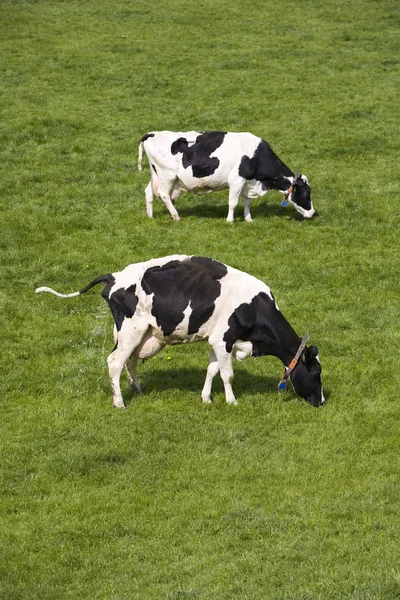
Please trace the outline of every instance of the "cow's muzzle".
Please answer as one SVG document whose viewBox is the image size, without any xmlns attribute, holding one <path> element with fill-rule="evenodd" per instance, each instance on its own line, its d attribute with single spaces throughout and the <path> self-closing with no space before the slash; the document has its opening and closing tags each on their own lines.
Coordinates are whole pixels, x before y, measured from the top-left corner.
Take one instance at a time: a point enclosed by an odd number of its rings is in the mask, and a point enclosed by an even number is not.
<svg viewBox="0 0 400 600">
<path fill-rule="evenodd" d="M 321 389 L 321 395 L 315 396 L 311 396 L 307 399 L 308 403 L 317 408 L 325 405 L 325 401 L 326 401 L 322 391 Z"/>
</svg>

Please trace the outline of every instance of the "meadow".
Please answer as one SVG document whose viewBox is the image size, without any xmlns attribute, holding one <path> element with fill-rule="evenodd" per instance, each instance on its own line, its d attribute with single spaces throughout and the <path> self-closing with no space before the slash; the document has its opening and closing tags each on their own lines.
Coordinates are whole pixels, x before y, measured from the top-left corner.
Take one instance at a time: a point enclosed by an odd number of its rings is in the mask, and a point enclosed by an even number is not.
<svg viewBox="0 0 400 600">
<path fill-rule="evenodd" d="M 0 599 L 5 600 L 389 600 L 400 598 L 399 523 L 400 334 L 398 157 L 399 153 L 399 6 L 396 0 L 213 1 L 144 0 L 2 0 L 0 7 L 0 275 L 1 400 L 0 439 Z M 226 406 L 220 377 L 215 378 L 213 405 L 201 405 L 200 396 L 208 358 L 208 344 L 170 347 L 138 368 L 143 394 L 132 396 L 124 379 L 125 412 L 112 409 L 106 358 L 113 348 L 112 317 L 97 288 L 83 297 L 64 300 L 33 291 L 44 284 L 65 293 L 79 290 L 98 274 L 119 270 L 130 263 L 175 253 L 208 255 L 263 279 L 271 288 L 283 313 L 300 337 L 308 330 L 321 355 L 326 406 L 315 410 L 292 392 L 277 393 L 282 366 L 273 356 L 234 364 L 237 407 Z M 281 207 L 282 195 L 274 191 L 252 203 L 253 223 L 243 222 L 243 204 L 237 207 L 235 224 L 226 224 L 227 191 L 206 196 L 182 195 L 177 204 L 182 221 L 173 223 L 161 201 L 154 201 L 154 220 L 146 218 L 144 190 L 149 178 L 147 160 L 141 173 L 136 168 L 138 142 L 144 133 L 158 129 L 250 131 L 264 138 L 291 169 L 308 175 L 318 218 L 303 222 L 292 207 Z"/>
</svg>

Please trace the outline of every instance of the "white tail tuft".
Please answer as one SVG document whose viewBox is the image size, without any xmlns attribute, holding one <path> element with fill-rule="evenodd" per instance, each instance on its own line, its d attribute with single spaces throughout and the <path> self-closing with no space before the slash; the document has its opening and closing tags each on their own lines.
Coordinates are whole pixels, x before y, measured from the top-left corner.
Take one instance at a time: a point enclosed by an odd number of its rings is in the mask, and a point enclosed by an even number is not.
<svg viewBox="0 0 400 600">
<path fill-rule="evenodd" d="M 48 292 L 62 298 L 66 298 L 75 297 L 80 295 L 80 291 L 69 294 L 62 294 L 48 287 L 40 287 L 35 290 L 35 293 Z"/>
</svg>

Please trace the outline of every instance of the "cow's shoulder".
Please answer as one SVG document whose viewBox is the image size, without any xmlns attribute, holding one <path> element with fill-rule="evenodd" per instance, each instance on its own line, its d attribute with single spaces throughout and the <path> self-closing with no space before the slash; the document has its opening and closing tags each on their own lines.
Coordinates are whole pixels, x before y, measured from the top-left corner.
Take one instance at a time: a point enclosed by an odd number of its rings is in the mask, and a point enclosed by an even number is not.
<svg viewBox="0 0 400 600">
<path fill-rule="evenodd" d="M 237 340 L 250 341 L 254 344 L 258 339 L 262 338 L 273 319 L 275 314 L 279 311 L 274 298 L 268 287 L 260 283 L 259 291 L 255 291 L 253 296 L 240 303 L 231 314 L 228 319 L 228 327 L 223 338 L 228 352 L 231 352 L 233 346 Z"/>
<path fill-rule="evenodd" d="M 290 177 L 292 174 L 291 170 L 280 160 L 273 150 L 268 142 L 260 138 L 256 138 L 258 142 L 252 153 L 248 152 L 243 154 L 238 171 L 240 176 L 248 180 L 253 180 L 260 181 L 275 188 L 273 184 L 285 177 Z"/>
</svg>

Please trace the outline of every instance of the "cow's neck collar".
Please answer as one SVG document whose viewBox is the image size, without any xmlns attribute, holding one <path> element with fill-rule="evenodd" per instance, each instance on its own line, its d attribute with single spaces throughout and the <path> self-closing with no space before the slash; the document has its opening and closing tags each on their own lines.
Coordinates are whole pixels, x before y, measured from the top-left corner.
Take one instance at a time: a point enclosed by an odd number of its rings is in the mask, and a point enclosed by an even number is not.
<svg viewBox="0 0 400 600">
<path fill-rule="evenodd" d="M 294 188 L 296 184 L 300 174 L 300 171 L 296 171 L 296 172 L 291 183 L 289 187 L 284 194 L 284 198 L 282 202 L 282 206 L 285 207 L 287 206 L 289 197 L 293 191 Z"/>
<path fill-rule="evenodd" d="M 287 381 L 298 362 L 306 346 L 306 344 L 309 338 L 309 334 L 307 332 L 303 338 L 297 351 L 294 357 L 291 361 L 288 367 L 285 367 L 285 369 L 278 387 L 279 391 L 286 391 Z"/>
</svg>

